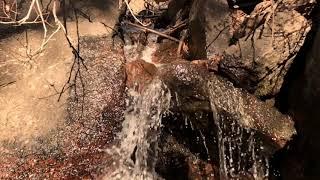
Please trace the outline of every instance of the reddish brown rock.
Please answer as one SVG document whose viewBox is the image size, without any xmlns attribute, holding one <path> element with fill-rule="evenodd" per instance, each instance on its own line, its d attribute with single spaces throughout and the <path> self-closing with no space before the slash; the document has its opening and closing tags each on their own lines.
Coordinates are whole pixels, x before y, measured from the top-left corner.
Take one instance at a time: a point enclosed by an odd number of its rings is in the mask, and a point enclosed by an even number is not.
<svg viewBox="0 0 320 180">
<path fill-rule="evenodd" d="M 153 64 L 146 62 L 142 60 L 138 60 L 131 62 L 127 63 L 125 68 L 126 70 L 127 79 L 126 80 L 127 87 L 136 89 L 137 90 L 140 92 L 148 83 L 150 83 L 154 76 L 157 72 L 157 68 Z"/>
<path fill-rule="evenodd" d="M 195 159 L 189 158 L 185 161 L 187 161 L 188 167 L 188 179 L 193 180 L 200 180 L 204 179 L 209 180 L 215 180 L 219 179 L 218 175 L 217 177 L 218 171 L 216 167 L 213 167 L 213 165 L 207 162 L 205 162 L 199 159 Z"/>
<path fill-rule="evenodd" d="M 220 62 L 223 58 L 223 56 L 215 54 L 216 55 L 212 55 L 208 60 L 194 60 L 190 63 L 195 64 L 199 66 L 205 67 L 208 71 L 212 71 L 217 72 L 218 70 L 218 66 Z"/>
</svg>

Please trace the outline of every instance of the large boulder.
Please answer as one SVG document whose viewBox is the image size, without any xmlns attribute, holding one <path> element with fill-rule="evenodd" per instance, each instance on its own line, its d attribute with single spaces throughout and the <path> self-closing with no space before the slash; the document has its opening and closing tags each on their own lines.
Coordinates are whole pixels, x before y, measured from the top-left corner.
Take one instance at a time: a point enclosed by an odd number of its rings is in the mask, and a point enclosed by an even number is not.
<svg viewBox="0 0 320 180">
<path fill-rule="evenodd" d="M 240 38 L 236 44 L 229 47 L 225 52 L 226 58 L 221 63 L 221 71 L 229 76 L 235 82 L 241 86 L 244 87 L 259 96 L 273 96 L 279 92 L 282 86 L 284 77 L 293 61 L 294 58 L 300 49 L 310 28 L 308 21 L 300 14 L 293 10 L 285 10 L 283 11 L 275 11 L 274 20 L 267 21 L 266 26 L 259 26 L 246 27 L 245 32 L 235 32 L 238 33 L 243 33 L 243 37 Z M 257 21 L 249 18 L 248 23 L 250 20 Z M 258 19 L 260 17 L 254 17 Z"/>
<path fill-rule="evenodd" d="M 304 15 L 308 14 L 314 5 L 314 1 L 284 1 L 280 3 L 272 4 L 272 1 L 264 1 L 256 5 L 254 9 L 247 14 L 240 8 L 229 7 L 227 1 L 209 1 L 206 11 L 206 18 L 208 23 L 207 30 L 207 42 L 208 58 L 218 53 L 226 57 L 221 61 L 219 71 L 225 75 L 237 85 L 246 89 L 258 96 L 263 97 L 272 97 L 279 93 L 288 70 L 304 42 L 307 34 L 311 28 L 311 23 Z"/>
<path fill-rule="evenodd" d="M 159 158 L 157 163 L 156 170 L 161 176 L 170 178 L 171 177 L 177 175 L 187 178 L 186 173 L 189 172 L 189 177 L 196 176 L 202 176 L 208 178 L 219 177 L 244 177 L 249 178 L 254 176 L 265 177 L 268 171 L 266 158 L 270 157 L 278 150 L 284 147 L 296 132 L 294 126 L 294 124 L 290 117 L 282 114 L 274 108 L 242 89 L 236 88 L 228 80 L 207 71 L 206 67 L 199 64 L 182 60 L 159 66 L 154 78 L 162 80 L 172 94 L 170 112 L 162 118 L 163 125 L 161 136 L 159 143 Z M 196 164 L 192 166 L 188 163 L 190 159 L 195 158 L 203 162 L 204 166 L 213 168 L 208 173 L 197 170 Z M 152 80 L 149 85 L 153 87 Z M 251 171 L 258 168 L 257 172 Z M 240 153 L 242 158 L 239 158 Z"/>
<path fill-rule="evenodd" d="M 244 90 L 234 87 L 231 83 L 220 77 L 212 73 L 210 73 L 202 66 L 183 61 L 179 61 L 177 62 L 165 65 L 159 68 L 158 76 L 161 78 L 171 91 L 175 92 L 175 97 L 173 97 L 173 102 L 175 102 L 172 108 L 178 111 L 191 112 L 204 111 L 216 113 L 220 116 L 229 116 L 225 120 L 237 121 L 243 128 L 251 129 L 261 134 L 265 139 L 268 145 L 274 147 L 273 151 L 283 147 L 290 138 L 296 133 L 293 122 L 290 117 L 282 114 L 274 108 L 259 100 L 255 97 Z M 210 101 L 214 101 L 216 112 L 210 103 Z"/>
</svg>

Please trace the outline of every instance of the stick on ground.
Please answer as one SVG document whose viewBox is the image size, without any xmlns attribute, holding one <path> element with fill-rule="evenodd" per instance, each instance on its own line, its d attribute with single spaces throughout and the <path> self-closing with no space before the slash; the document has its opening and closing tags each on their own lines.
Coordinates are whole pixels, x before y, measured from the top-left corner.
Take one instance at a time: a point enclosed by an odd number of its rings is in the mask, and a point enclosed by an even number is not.
<svg viewBox="0 0 320 180">
<path fill-rule="evenodd" d="M 136 27 L 136 28 L 144 30 L 158 35 L 171 40 L 176 42 L 178 43 L 181 41 L 178 39 L 163 33 L 155 30 L 153 29 L 148 28 L 140 25 L 129 22 L 125 22 L 126 24 Z"/>
</svg>

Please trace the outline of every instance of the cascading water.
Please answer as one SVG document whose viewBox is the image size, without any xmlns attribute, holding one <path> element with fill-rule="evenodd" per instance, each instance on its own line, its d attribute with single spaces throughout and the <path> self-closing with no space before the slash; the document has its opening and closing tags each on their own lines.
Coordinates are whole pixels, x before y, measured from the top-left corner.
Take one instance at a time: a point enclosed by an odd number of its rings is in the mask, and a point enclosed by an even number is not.
<svg viewBox="0 0 320 180">
<path fill-rule="evenodd" d="M 268 179 L 269 171 L 268 158 L 262 154 L 263 147 L 262 144 L 255 136 L 255 132 L 244 127 L 250 121 L 245 118 L 250 118 L 243 109 L 243 100 L 240 93 L 236 91 L 223 91 L 219 89 L 220 85 L 217 85 L 218 81 L 209 81 L 208 86 L 208 92 L 212 111 L 216 126 L 218 127 L 218 140 L 220 168 L 219 172 L 220 176 L 220 179 L 240 179 L 247 178 L 259 180 L 264 179 Z M 231 117 L 220 112 L 232 113 Z M 224 98 L 217 97 L 217 95 L 224 95 Z"/>
<path fill-rule="evenodd" d="M 117 168 L 110 174 L 105 176 L 105 179 L 132 179 L 143 180 L 162 179 L 155 173 L 155 165 L 157 161 L 157 148 L 158 138 L 160 134 L 161 120 L 163 114 L 169 110 L 171 95 L 169 90 L 164 83 L 157 79 L 154 79 L 141 94 L 132 90 L 128 91 L 131 98 L 128 100 L 128 104 L 123 124 L 123 128 L 119 136 L 120 145 L 109 151 L 115 159 L 115 165 Z M 246 123 L 251 121 L 245 118 L 250 118 L 243 109 L 242 96 L 235 91 L 227 91 L 218 93 L 220 85 L 215 84 L 215 81 L 208 81 L 208 92 L 214 119 L 218 129 L 218 136 L 220 179 L 242 179 L 246 178 L 259 180 L 268 178 L 269 174 L 268 159 L 264 156 L 262 143 L 257 138 L 254 131 L 245 128 Z M 225 93 L 224 98 L 216 97 Z M 233 113 L 229 117 L 227 113 Z M 203 140 L 206 138 L 202 135 Z"/>
<path fill-rule="evenodd" d="M 135 180 L 146 179 L 160 179 L 155 172 L 155 166 L 157 155 L 157 140 L 160 132 L 161 120 L 163 114 L 169 109 L 171 96 L 170 92 L 164 84 L 160 80 L 154 79 L 148 86 L 141 94 L 141 95 L 133 91 L 129 91 L 129 95 L 133 98 L 128 103 L 127 109 L 125 113 L 125 119 L 123 123 L 123 129 L 119 135 L 120 143 L 119 147 L 112 148 L 109 153 L 118 158 L 115 163 L 117 164 L 117 168 L 111 175 L 107 175 L 104 179 L 131 179 Z"/>
<path fill-rule="evenodd" d="M 146 62 L 156 65 L 159 71 L 164 71 L 164 74 L 158 73 L 156 78 L 144 88 L 142 93 L 138 93 L 133 90 L 128 91 L 129 96 L 121 133 L 119 135 L 119 145 L 107 151 L 114 159 L 114 169 L 110 171 L 111 173 L 105 176 L 105 179 L 131 179 L 135 180 L 161 179 L 155 171 L 157 160 L 158 144 L 162 117 L 170 108 L 186 106 L 177 97 L 186 97 L 186 102 L 193 99 L 188 97 L 196 92 L 204 95 L 207 91 L 209 96 L 202 98 L 196 94 L 196 101 L 205 101 L 206 111 L 210 110 L 210 105 L 217 128 L 219 152 L 216 152 L 216 143 L 209 138 L 216 138 L 215 133 L 208 133 L 208 131 L 195 126 L 195 129 L 199 132 L 199 136 L 203 141 L 203 145 L 208 161 L 216 162 L 217 158 L 214 154 L 219 155 L 219 170 L 220 179 L 267 179 L 269 175 L 268 159 L 263 150 L 264 146 L 253 129 L 250 123 L 254 122 L 253 116 L 246 113 L 244 99 L 242 99 L 241 93 L 233 88 L 227 87 L 219 80 L 205 76 L 192 67 L 183 63 L 177 66 L 173 65 L 154 64 L 151 60 L 151 55 L 155 52 L 156 48 L 152 47 L 145 48 L 140 56 L 136 56 L 138 47 L 130 44 L 125 46 L 125 54 L 128 62 L 134 62 L 137 57 L 140 57 Z M 176 94 L 175 95 L 171 105 L 171 96 L 170 91 Z M 166 76 L 168 74 L 168 68 L 172 68 L 172 72 L 171 76 Z M 194 121 L 197 124 L 199 120 L 196 117 Z M 190 119 L 190 125 L 193 130 L 194 128 Z M 212 122 L 210 117 L 205 120 Z M 206 104 L 209 99 L 211 105 Z M 195 113 L 194 116 L 199 117 L 199 114 Z M 191 108 L 196 110 L 197 106 Z M 187 118 L 185 123 L 188 124 Z M 173 116 L 178 115 L 173 113 Z M 210 139 L 207 146 L 208 139 Z"/>
</svg>

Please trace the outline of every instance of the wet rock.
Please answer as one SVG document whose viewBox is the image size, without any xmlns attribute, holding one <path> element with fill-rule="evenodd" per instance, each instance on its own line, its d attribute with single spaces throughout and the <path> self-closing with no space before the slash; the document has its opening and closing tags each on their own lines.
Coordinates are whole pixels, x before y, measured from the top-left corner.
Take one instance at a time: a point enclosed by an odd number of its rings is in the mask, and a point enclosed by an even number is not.
<svg viewBox="0 0 320 180">
<path fill-rule="evenodd" d="M 0 152 L 0 179 L 93 179 L 104 172 L 106 167 L 111 167 L 112 158 L 102 150 L 116 143 L 114 139 L 123 119 L 125 79 L 125 72 L 123 48 L 123 43 L 105 35 L 112 31 L 104 27 L 100 22 L 111 26 L 117 19 L 117 7 L 115 2 L 90 1 L 90 3 L 80 1 L 75 4 L 78 10 L 86 13 L 92 22 L 78 14 L 78 24 L 71 20 L 67 22 L 68 34 L 72 40 L 72 44 L 77 42 L 77 29 L 80 37 L 80 55 L 84 60 L 75 59 L 63 32 L 58 32 L 41 53 L 32 57 L 27 56 L 26 42 L 31 50 L 37 49 L 43 38 L 43 29 L 28 29 L 28 40 L 26 40 L 26 33 L 15 32 L 11 37 L 1 39 L 0 48 L 2 56 L 0 63 L 0 102 L 0 127 L 1 131 Z M 60 92 L 66 81 L 65 91 L 59 99 Z M 74 44 L 76 49 L 78 44 Z M 68 82 L 69 74 L 71 78 Z"/>
<path fill-rule="evenodd" d="M 84 173 L 91 176 L 100 174 L 105 167 L 105 163 L 109 163 L 111 157 L 100 151 L 111 146 L 114 141 L 115 133 L 119 131 L 120 125 L 123 119 L 123 112 L 125 108 L 124 89 L 125 91 L 125 76 L 124 57 L 122 47 L 122 43 L 118 41 L 114 42 L 109 35 L 108 37 L 85 37 L 80 41 L 82 50 L 82 57 L 85 61 L 85 67 L 81 65 L 82 79 L 77 80 L 74 88 L 79 88 L 72 91 L 69 107 L 69 124 L 62 134 L 64 136 L 63 151 L 71 161 L 75 161 L 73 169 L 77 169 L 77 174 L 65 173 L 72 177 L 81 177 Z M 84 158 L 78 160 L 72 159 L 79 156 L 84 156 Z"/>
<path fill-rule="evenodd" d="M 128 88 L 136 89 L 139 92 L 141 92 L 144 87 L 149 83 L 150 83 L 154 76 L 157 72 L 157 70 L 156 66 L 150 63 L 146 62 L 142 60 L 138 60 L 136 61 L 130 62 L 126 64 L 126 77 L 127 75 L 126 83 Z"/>
<path fill-rule="evenodd" d="M 161 135 L 161 139 L 159 143 L 159 157 L 157 161 L 156 170 L 163 178 L 170 179 L 179 177 L 179 179 L 213 179 L 218 177 L 218 172 L 216 167 L 206 160 L 203 160 L 198 157 L 198 152 L 195 152 L 193 147 L 188 144 L 178 140 L 177 138 L 182 138 L 176 136 L 176 133 L 171 134 L 167 132 L 169 127 L 163 127 L 164 130 Z M 184 139 L 187 140 L 186 136 Z M 183 129 L 179 131 L 184 131 Z"/>
<path fill-rule="evenodd" d="M 210 100 L 213 100 L 215 104 L 217 112 L 213 112 L 223 116 L 227 116 L 227 122 L 231 119 L 237 121 L 243 128 L 255 130 L 261 135 L 271 149 L 268 149 L 272 152 L 284 146 L 286 142 L 290 140 L 295 133 L 294 125 L 290 117 L 284 115 L 260 100 L 241 89 L 235 88 L 231 83 L 220 77 L 213 74 L 208 73 L 205 68 L 186 62 L 177 62 L 161 67 L 159 70 L 158 76 L 165 82 L 170 90 L 174 92 L 173 103 L 174 101 L 173 109 L 180 111 L 194 112 L 199 111 L 212 111 L 210 104 Z"/>
<path fill-rule="evenodd" d="M 178 94 L 175 94 L 174 100 L 175 102 L 176 108 L 180 108 L 189 111 L 196 111 L 199 109 L 210 111 L 209 101 L 206 96 L 206 90 L 204 86 L 206 82 L 207 72 L 206 68 L 204 66 L 200 66 L 196 64 L 190 64 L 190 62 L 184 61 L 177 61 L 170 64 L 165 65 L 159 68 L 158 76 L 165 82 L 169 89 L 174 90 L 172 91 L 177 91 Z M 182 104 L 185 106 L 178 106 Z"/>
<path fill-rule="evenodd" d="M 211 180 L 220 179 L 217 177 L 215 177 L 215 173 L 214 168 L 211 164 L 204 162 L 198 159 L 193 159 L 189 158 L 187 159 L 188 169 L 188 179 L 197 180 L 205 179 L 207 180 Z"/>
<path fill-rule="evenodd" d="M 294 124 L 290 117 L 282 114 L 274 108 L 242 89 L 233 87 L 232 83 L 221 77 L 209 72 L 206 66 L 198 63 L 183 61 L 176 61 L 176 62 L 159 67 L 157 76 L 166 84 L 172 95 L 170 114 L 162 119 L 163 127 L 162 136 L 159 147 L 159 164 L 158 168 L 160 175 L 164 175 L 169 176 L 176 173 L 183 173 L 182 168 L 171 172 L 169 167 L 188 167 L 188 177 L 196 179 L 202 177 L 212 178 L 212 176 L 206 176 L 206 167 L 219 167 L 213 171 L 214 177 L 228 178 L 253 179 L 253 177 L 266 178 L 269 173 L 268 158 L 272 156 L 276 151 L 284 147 L 296 132 L 294 126 Z M 186 159 L 195 157 L 201 159 L 199 163 L 193 164 L 190 162 L 185 165 Z M 168 140 L 174 138 L 174 142 Z M 164 135 L 168 132 L 171 135 Z"/>
<path fill-rule="evenodd" d="M 276 150 L 283 147 L 291 138 L 296 132 L 294 126 L 294 124 L 290 117 L 282 114 L 274 108 L 269 106 L 268 104 L 259 100 L 255 97 L 244 91 L 240 89 L 235 88 L 232 84 L 223 80 L 213 76 L 209 85 L 212 97 L 213 98 L 218 111 L 225 112 L 227 116 L 235 117 L 241 126 L 247 128 L 252 129 L 263 135 L 266 139 Z"/>
<path fill-rule="evenodd" d="M 206 68 L 209 72 L 216 72 L 218 71 L 218 67 L 220 62 L 223 58 L 223 56 L 215 55 L 213 55 L 209 58 L 211 59 L 205 60 L 195 60 L 190 63 L 196 64 L 200 66 L 202 66 Z"/>
<path fill-rule="evenodd" d="M 157 64 L 159 65 L 173 62 L 177 60 L 178 59 L 177 54 L 178 45 L 176 42 L 168 41 L 164 40 L 163 42 L 159 43 L 157 47 L 156 48 L 155 52 L 153 53 L 152 62 L 157 65 Z"/>
<path fill-rule="evenodd" d="M 69 107 L 69 119 L 70 125 L 75 124 L 80 127 L 78 134 L 68 134 L 71 139 L 79 139 L 79 150 L 82 146 L 86 147 L 95 142 L 99 144 L 107 140 L 101 140 L 105 138 L 112 139 L 114 134 L 123 117 L 124 105 L 125 73 L 123 49 L 123 44 L 119 41 L 115 41 L 109 36 L 106 37 L 83 37 L 80 42 L 82 49 L 81 56 L 84 60 L 83 64 L 80 63 L 79 71 L 81 72 L 81 76 L 75 77 L 75 84 L 72 90 Z"/>
<path fill-rule="evenodd" d="M 188 168 L 185 162 L 186 162 L 186 158 L 190 156 L 193 156 L 191 152 L 190 152 L 188 148 L 178 143 L 175 138 L 167 133 L 161 133 L 161 138 L 159 144 L 159 152 L 156 167 L 156 172 L 164 178 L 167 179 L 177 178 L 178 177 L 182 179 L 187 179 Z"/>
</svg>

